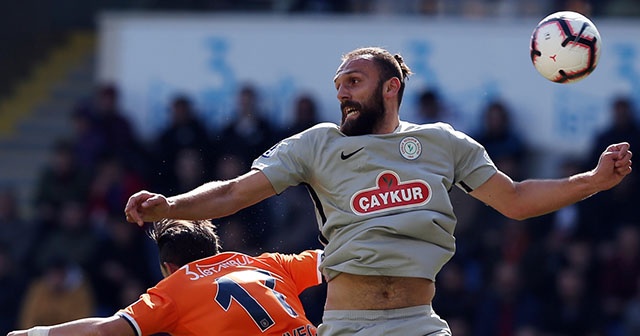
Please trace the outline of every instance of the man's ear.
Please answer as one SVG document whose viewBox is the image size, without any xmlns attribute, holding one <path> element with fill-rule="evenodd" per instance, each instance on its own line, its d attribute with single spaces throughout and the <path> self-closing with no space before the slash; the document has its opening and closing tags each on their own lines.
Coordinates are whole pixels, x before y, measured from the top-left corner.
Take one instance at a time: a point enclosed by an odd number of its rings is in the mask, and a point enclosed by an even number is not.
<svg viewBox="0 0 640 336">
<path fill-rule="evenodd" d="M 172 274 L 177 271 L 180 267 L 172 263 L 168 262 L 163 262 L 161 265 L 162 274 L 166 277 Z"/>
<path fill-rule="evenodd" d="M 383 92 L 385 96 L 392 96 L 397 94 L 401 86 L 401 84 L 400 80 L 396 77 L 393 77 L 387 81 L 384 88 L 384 92 Z"/>
</svg>

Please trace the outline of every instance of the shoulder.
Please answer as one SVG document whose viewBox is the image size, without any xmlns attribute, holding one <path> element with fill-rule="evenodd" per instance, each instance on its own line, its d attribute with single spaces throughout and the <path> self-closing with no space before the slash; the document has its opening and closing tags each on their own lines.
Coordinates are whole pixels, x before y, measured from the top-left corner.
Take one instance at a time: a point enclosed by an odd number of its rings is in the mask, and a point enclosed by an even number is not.
<svg viewBox="0 0 640 336">
<path fill-rule="evenodd" d="M 443 122 L 439 122 L 422 124 L 418 124 L 402 121 L 397 132 L 401 134 L 412 133 L 421 134 L 431 136 L 439 136 L 448 137 L 455 134 L 457 138 L 464 133 L 458 131 L 451 125 L 447 123 Z"/>
<path fill-rule="evenodd" d="M 328 138 L 338 137 L 342 137 L 346 136 L 339 131 L 339 126 L 334 123 L 327 122 L 323 122 L 315 125 L 309 128 L 287 138 L 280 141 L 286 143 L 290 143 L 293 141 L 303 139 L 306 141 L 310 141 L 314 142 L 320 140 Z"/>
<path fill-rule="evenodd" d="M 324 122 L 315 125 L 300 133 L 307 133 L 315 135 L 325 134 L 329 133 L 330 134 L 334 133 L 336 134 L 340 134 L 339 127 L 337 124 L 328 122 Z"/>
</svg>

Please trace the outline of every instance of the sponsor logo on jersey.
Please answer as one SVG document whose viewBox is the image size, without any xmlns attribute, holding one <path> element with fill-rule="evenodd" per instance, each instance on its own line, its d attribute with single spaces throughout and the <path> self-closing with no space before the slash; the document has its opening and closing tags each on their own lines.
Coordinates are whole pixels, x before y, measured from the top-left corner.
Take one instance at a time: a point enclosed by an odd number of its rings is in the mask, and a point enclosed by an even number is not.
<svg viewBox="0 0 640 336">
<path fill-rule="evenodd" d="M 203 277 L 207 277 L 215 274 L 225 269 L 248 265 L 254 263 L 248 256 L 240 254 L 234 254 L 234 255 L 220 262 L 213 264 L 200 264 L 190 265 L 188 264 L 182 267 L 185 269 L 185 274 L 189 275 L 191 280 L 197 280 Z"/>
<path fill-rule="evenodd" d="M 364 147 L 360 147 L 360 148 L 348 154 L 345 154 L 343 150 L 341 153 L 341 158 L 342 160 L 346 160 L 348 159 L 359 152 L 364 149 Z"/>
<path fill-rule="evenodd" d="M 278 142 L 262 154 L 261 156 L 265 158 L 269 158 L 275 151 L 277 147 L 281 142 Z"/>
<path fill-rule="evenodd" d="M 365 215 L 397 209 L 421 206 L 429 202 L 431 195 L 431 188 L 428 183 L 422 180 L 414 180 L 401 182 L 397 174 L 392 171 L 384 171 L 377 176 L 375 187 L 362 190 L 356 193 L 351 197 L 350 204 L 352 211 L 358 215 Z"/>
<path fill-rule="evenodd" d="M 406 159 L 411 160 L 415 160 L 420 156 L 422 148 L 420 141 L 414 137 L 406 137 L 401 140 L 399 147 L 399 150 L 402 156 Z"/>
</svg>

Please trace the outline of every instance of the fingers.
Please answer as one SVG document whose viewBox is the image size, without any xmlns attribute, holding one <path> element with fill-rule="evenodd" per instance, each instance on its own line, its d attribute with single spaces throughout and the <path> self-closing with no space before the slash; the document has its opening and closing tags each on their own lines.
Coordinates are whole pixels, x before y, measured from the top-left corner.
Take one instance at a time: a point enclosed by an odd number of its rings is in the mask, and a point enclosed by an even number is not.
<svg viewBox="0 0 640 336">
<path fill-rule="evenodd" d="M 125 213 L 126 220 L 131 223 L 135 223 L 139 226 L 141 227 L 145 224 L 144 223 L 141 218 L 137 213 L 138 212 L 128 212 L 130 213 Z"/>
<path fill-rule="evenodd" d="M 616 150 L 617 150 L 616 154 L 614 158 L 614 168 L 616 173 L 622 176 L 630 174 L 632 170 L 632 159 L 633 153 L 629 149 L 630 145 L 627 143 L 621 143 L 611 146 Z"/>
<path fill-rule="evenodd" d="M 629 152 L 630 144 L 626 142 L 622 142 L 622 143 L 613 144 L 607 147 L 606 152 L 612 152 L 617 153 L 618 157 L 616 158 L 621 159 Z"/>
<path fill-rule="evenodd" d="M 140 191 L 129 198 L 125 207 L 125 217 L 128 222 L 135 223 L 140 226 L 145 225 L 139 210 L 142 207 L 143 203 L 154 195 L 146 191 Z"/>
<path fill-rule="evenodd" d="M 615 162 L 614 168 L 617 174 L 623 175 L 628 175 L 632 170 L 632 162 L 629 158 L 624 160 L 620 160 Z"/>
<path fill-rule="evenodd" d="M 627 143 L 623 143 L 622 145 L 621 143 L 618 149 L 618 159 L 620 160 L 624 158 L 625 156 L 629 155 L 629 159 L 630 158 L 631 152 L 629 149 L 630 145 Z"/>
</svg>

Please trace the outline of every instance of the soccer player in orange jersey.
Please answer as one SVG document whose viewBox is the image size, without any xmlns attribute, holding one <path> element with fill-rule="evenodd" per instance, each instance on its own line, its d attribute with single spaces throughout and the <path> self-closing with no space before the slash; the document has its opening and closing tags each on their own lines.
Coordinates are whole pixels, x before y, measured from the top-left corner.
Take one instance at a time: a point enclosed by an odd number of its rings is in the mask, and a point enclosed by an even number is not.
<svg viewBox="0 0 640 336">
<path fill-rule="evenodd" d="M 267 253 L 254 257 L 236 252 L 219 252 L 220 247 L 214 225 L 209 221 L 161 220 L 151 227 L 149 234 L 158 246 L 161 270 L 165 278 L 129 306 L 106 318 L 87 318 L 52 326 L 40 326 L 25 330 L 10 332 L 8 336 L 114 335 L 140 336 L 164 332 L 173 335 L 256 335 L 305 336 L 316 335 L 316 329 L 306 317 L 298 295 L 307 288 L 322 283 L 322 277 L 318 269 L 322 254 L 322 250 L 310 250 L 294 255 Z"/>
</svg>

